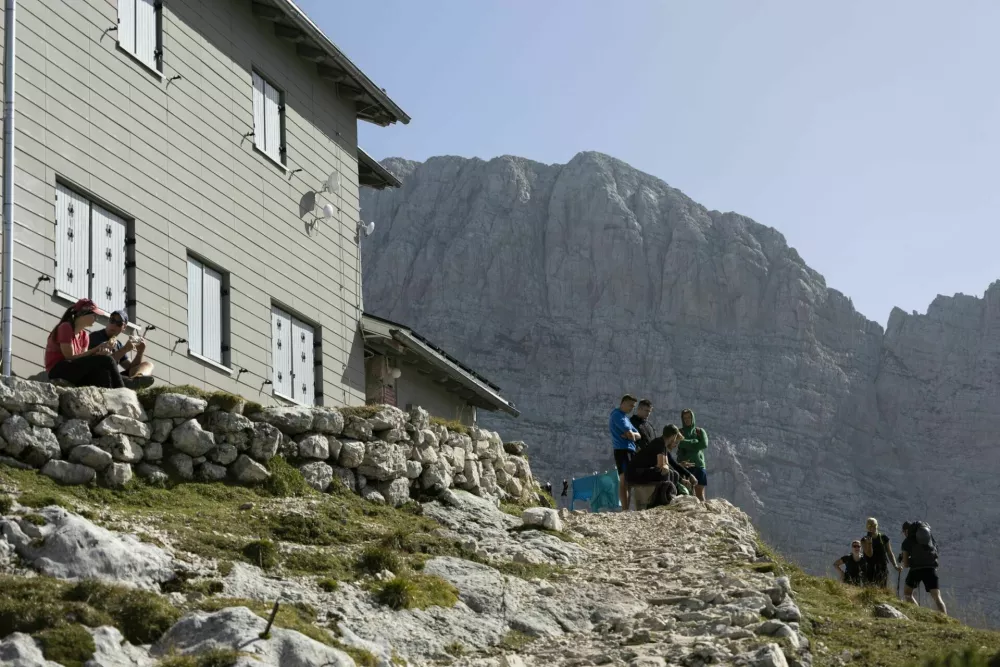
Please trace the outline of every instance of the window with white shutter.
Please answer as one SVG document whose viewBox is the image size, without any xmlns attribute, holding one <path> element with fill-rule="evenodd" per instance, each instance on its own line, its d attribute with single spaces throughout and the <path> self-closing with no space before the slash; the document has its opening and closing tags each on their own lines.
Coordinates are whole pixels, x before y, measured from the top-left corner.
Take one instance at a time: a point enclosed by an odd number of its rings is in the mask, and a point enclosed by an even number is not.
<svg viewBox="0 0 1000 667">
<path fill-rule="evenodd" d="M 224 366 L 228 366 L 224 302 L 228 292 L 224 273 L 195 258 L 188 256 L 188 352 L 199 358 Z"/>
<path fill-rule="evenodd" d="M 147 66 L 158 72 L 161 71 L 161 0 L 118 0 L 118 42 L 120 47 Z"/>
<path fill-rule="evenodd" d="M 252 72 L 253 91 L 254 143 L 256 148 L 277 162 L 283 165 L 285 161 L 284 136 L 284 108 L 281 91 L 256 72 Z"/>
<path fill-rule="evenodd" d="M 56 184 L 55 219 L 56 227 L 55 286 L 56 294 L 68 300 L 74 301 L 81 298 L 91 298 L 100 309 L 110 312 L 117 310 L 129 310 L 131 289 L 129 271 L 129 221 L 61 184 Z"/>
<path fill-rule="evenodd" d="M 315 359 L 316 331 L 314 326 L 295 317 L 280 308 L 272 306 L 272 360 L 274 393 L 282 397 L 304 405 L 314 405 L 316 394 L 315 386 L 316 380 Z"/>
</svg>

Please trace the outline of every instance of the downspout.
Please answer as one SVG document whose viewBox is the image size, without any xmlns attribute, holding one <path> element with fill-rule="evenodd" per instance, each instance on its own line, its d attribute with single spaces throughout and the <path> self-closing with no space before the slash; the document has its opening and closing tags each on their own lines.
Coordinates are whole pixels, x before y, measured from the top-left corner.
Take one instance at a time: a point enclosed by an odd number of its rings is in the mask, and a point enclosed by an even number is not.
<svg viewBox="0 0 1000 667">
<path fill-rule="evenodd" d="M 16 0 L 6 0 L 4 19 L 5 42 L 4 55 L 4 120 L 3 177 L 3 252 L 2 371 L 3 377 L 9 377 L 12 371 L 11 364 L 13 292 L 14 170 L 15 126 L 14 122 L 15 82 L 15 52 Z"/>
</svg>

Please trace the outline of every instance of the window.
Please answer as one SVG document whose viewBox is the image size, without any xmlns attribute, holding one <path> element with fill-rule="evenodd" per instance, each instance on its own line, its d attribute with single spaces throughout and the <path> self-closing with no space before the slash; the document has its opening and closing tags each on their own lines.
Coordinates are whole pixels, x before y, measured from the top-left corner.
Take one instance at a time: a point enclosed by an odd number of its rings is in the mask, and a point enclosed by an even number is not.
<svg viewBox="0 0 1000 667">
<path fill-rule="evenodd" d="M 56 268 L 55 287 L 58 294 L 72 301 L 85 297 L 93 300 L 97 306 L 108 312 L 127 308 L 129 289 L 127 251 L 127 235 L 128 223 L 122 218 L 62 185 L 56 185 Z"/>
<path fill-rule="evenodd" d="M 272 381 L 275 394 L 304 405 L 313 405 L 315 401 L 316 366 L 314 348 L 319 344 L 313 326 L 298 319 L 279 308 L 272 306 Z"/>
<path fill-rule="evenodd" d="M 256 148 L 281 165 L 285 165 L 285 148 L 283 140 L 284 130 L 284 114 L 285 110 L 282 99 L 282 93 L 255 71 L 253 74 L 253 103 L 254 125 L 254 144 Z"/>
<path fill-rule="evenodd" d="M 118 45 L 144 64 L 157 72 L 161 72 L 161 2 L 157 0 L 118 0 Z"/>
<path fill-rule="evenodd" d="M 228 300 L 227 276 L 218 270 L 189 255 L 187 262 L 188 270 L 188 351 L 195 356 L 223 366 L 228 366 L 227 322 Z"/>
</svg>

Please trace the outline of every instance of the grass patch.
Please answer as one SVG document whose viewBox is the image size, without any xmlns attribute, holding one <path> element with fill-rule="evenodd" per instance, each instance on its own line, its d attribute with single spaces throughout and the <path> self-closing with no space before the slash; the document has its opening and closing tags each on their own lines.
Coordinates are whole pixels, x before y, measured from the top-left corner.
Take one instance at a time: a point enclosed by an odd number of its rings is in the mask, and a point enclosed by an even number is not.
<svg viewBox="0 0 1000 667">
<path fill-rule="evenodd" d="M 454 641 L 444 647 L 444 651 L 454 657 L 462 657 L 468 652 L 466 646 L 462 643 L 458 641 Z"/>
<path fill-rule="evenodd" d="M 158 667 L 233 667 L 243 654 L 231 649 L 216 648 L 197 655 L 174 655 L 166 657 L 157 663 Z"/>
<path fill-rule="evenodd" d="M 495 568 L 502 573 L 528 580 L 533 579 L 551 579 L 565 574 L 565 569 L 559 566 L 545 563 L 539 564 L 511 562 L 490 563 Z"/>
<path fill-rule="evenodd" d="M 6 515 L 10 514 L 13 508 L 13 498 L 8 494 L 4 493 L 0 493 L 0 515 Z"/>
<path fill-rule="evenodd" d="M 315 640 L 330 646 L 335 646 L 335 638 L 326 630 L 315 625 L 317 618 L 316 610 L 308 605 L 301 603 L 281 603 L 274 622 L 274 626 L 297 631 Z M 219 597 L 202 600 L 196 604 L 196 608 L 208 612 L 213 612 L 232 607 L 246 607 L 261 618 L 268 619 L 273 607 L 272 603 L 240 598 L 229 598 Z"/>
<path fill-rule="evenodd" d="M 231 560 L 221 560 L 217 562 L 217 570 L 222 577 L 224 578 L 229 576 L 233 570 L 234 564 Z"/>
<path fill-rule="evenodd" d="M 54 493 L 36 492 L 28 492 L 23 494 L 18 498 L 18 502 L 24 506 L 34 508 L 42 508 L 50 506 L 58 506 L 67 509 L 72 509 L 72 505 L 66 501 L 63 497 Z M 34 475 L 38 475 L 33 471 L 21 471 Z"/>
<path fill-rule="evenodd" d="M 281 561 L 286 574 L 301 575 L 326 575 L 335 579 L 349 579 L 352 573 L 351 562 L 342 556 L 320 550 L 310 549 L 299 549 L 287 553 Z"/>
<path fill-rule="evenodd" d="M 369 651 L 361 648 L 346 645 L 339 641 L 335 641 L 334 646 L 340 650 L 348 654 L 354 661 L 357 667 L 377 667 L 379 662 L 376 656 Z"/>
<path fill-rule="evenodd" d="M 800 627 L 813 643 L 814 664 L 818 667 L 834 664 L 845 650 L 854 656 L 850 662 L 851 667 L 907 667 L 924 664 L 941 656 L 944 649 L 961 652 L 970 647 L 991 655 L 1000 652 L 1000 632 L 974 629 L 925 607 L 918 607 L 898 600 L 893 591 L 849 586 L 832 579 L 807 575 L 762 542 L 757 549 L 772 560 L 776 572 L 790 577 L 797 603 L 805 617 Z M 890 604 L 904 613 L 910 620 L 882 619 L 874 616 L 870 608 L 879 603 Z M 826 646 L 827 652 L 819 654 L 814 646 L 820 642 Z M 949 662 L 934 662 L 946 666 Z"/>
<path fill-rule="evenodd" d="M 48 521 L 42 515 L 31 513 L 33 514 L 28 514 L 22 517 L 23 520 L 31 524 L 38 526 L 43 526 L 47 525 Z"/>
<path fill-rule="evenodd" d="M 431 416 L 429 422 L 433 424 L 443 427 L 452 432 L 456 432 L 466 435 L 470 435 L 470 430 L 467 426 L 456 420 L 448 420 L 438 417 Z"/>
<path fill-rule="evenodd" d="M 400 571 L 402 564 L 396 553 L 389 549 L 383 546 L 370 546 L 363 550 L 359 556 L 357 562 L 357 566 L 358 570 L 364 573 L 374 575 L 387 570 L 391 572 L 396 573 Z"/>
<path fill-rule="evenodd" d="M 244 547 L 242 551 L 245 558 L 251 563 L 265 570 L 273 569 L 278 563 L 278 550 L 274 543 L 268 539 L 263 539 L 251 542 Z"/>
<path fill-rule="evenodd" d="M 48 660 L 60 663 L 66 667 L 81 667 L 92 658 L 96 648 L 94 640 L 88 631 L 81 625 L 75 623 L 62 625 L 40 632 L 36 637 L 41 644 L 44 657 Z"/>
<path fill-rule="evenodd" d="M 142 405 L 147 412 L 152 412 L 158 397 L 163 394 L 176 394 L 205 399 L 207 401 L 208 394 L 203 390 L 190 385 L 181 385 L 177 386 L 156 386 L 138 390 L 136 393 L 139 400 Z"/>
<path fill-rule="evenodd" d="M 315 490 L 307 484 L 298 469 L 287 462 L 283 457 L 275 456 L 269 460 L 266 467 L 271 474 L 270 478 L 264 483 L 264 487 L 271 496 L 278 497 L 303 497 L 318 494 Z"/>
<path fill-rule="evenodd" d="M 339 587 L 339 581 L 333 578 L 327 577 L 328 578 L 323 578 L 317 581 L 317 586 L 322 590 L 326 592 L 331 593 L 337 591 Z"/>
<path fill-rule="evenodd" d="M 379 407 L 372 405 L 361 405 L 339 408 L 339 410 L 345 418 L 352 416 L 367 419 L 375 416 L 379 411 Z"/>
<path fill-rule="evenodd" d="M 240 396 L 223 391 L 216 391 L 207 394 L 205 397 L 209 407 L 216 407 L 220 410 L 227 412 L 232 412 L 236 411 L 242 414 L 245 409 L 246 401 Z"/>
<path fill-rule="evenodd" d="M 376 587 L 374 593 L 375 598 L 378 602 L 396 610 L 405 609 L 425 609 L 432 606 L 447 607 L 452 607 L 458 602 L 458 591 L 454 586 L 439 577 L 419 574 L 414 574 L 396 577 Z"/>
<path fill-rule="evenodd" d="M 502 639 L 498 646 L 501 650 L 509 652 L 519 652 L 536 638 L 517 630 L 510 630 Z"/>
</svg>

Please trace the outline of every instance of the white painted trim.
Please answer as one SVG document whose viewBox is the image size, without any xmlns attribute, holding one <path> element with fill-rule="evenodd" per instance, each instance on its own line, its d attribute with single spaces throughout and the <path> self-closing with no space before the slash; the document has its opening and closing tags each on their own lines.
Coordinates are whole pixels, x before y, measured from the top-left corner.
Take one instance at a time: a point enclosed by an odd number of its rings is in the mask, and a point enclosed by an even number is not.
<svg viewBox="0 0 1000 667">
<path fill-rule="evenodd" d="M 162 82 L 165 77 L 164 73 L 152 67 L 143 61 L 118 42 L 116 40 L 116 46 L 119 51 L 127 56 L 135 63 L 139 65 Z"/>
<path fill-rule="evenodd" d="M 222 372 L 231 376 L 234 371 L 233 369 L 224 365 L 207 358 L 199 354 L 194 353 L 189 350 L 186 354 L 190 357 L 210 366 Z"/>
<path fill-rule="evenodd" d="M 272 395 L 276 398 L 280 399 L 289 403 L 295 406 L 304 407 L 313 407 L 295 400 L 277 392 L 273 392 Z"/>
<path fill-rule="evenodd" d="M 254 152 L 255 152 L 267 159 L 270 163 L 277 167 L 281 170 L 283 174 L 287 175 L 290 171 L 287 166 L 283 164 L 279 161 L 275 159 L 267 153 L 254 145 L 253 148 Z"/>
</svg>

